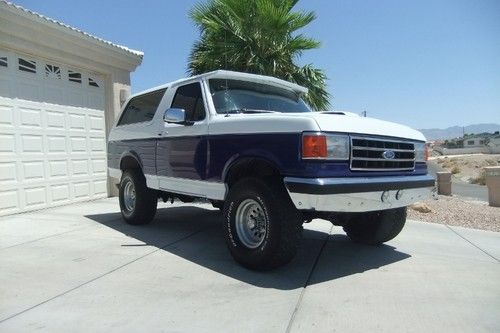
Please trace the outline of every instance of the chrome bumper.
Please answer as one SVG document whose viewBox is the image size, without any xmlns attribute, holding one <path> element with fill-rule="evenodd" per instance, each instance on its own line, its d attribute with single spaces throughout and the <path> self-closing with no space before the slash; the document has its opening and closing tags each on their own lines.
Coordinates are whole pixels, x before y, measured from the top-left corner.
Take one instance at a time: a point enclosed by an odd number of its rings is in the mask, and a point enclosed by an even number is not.
<svg viewBox="0 0 500 333">
<path fill-rule="evenodd" d="M 296 208 L 302 210 L 310 210 L 330 212 L 359 212 L 379 210 L 401 207 L 423 200 L 432 195 L 435 190 L 435 181 L 433 177 L 426 175 L 424 176 L 369 177 L 333 178 L 305 178 L 285 177 L 284 182 L 288 192 Z"/>
</svg>

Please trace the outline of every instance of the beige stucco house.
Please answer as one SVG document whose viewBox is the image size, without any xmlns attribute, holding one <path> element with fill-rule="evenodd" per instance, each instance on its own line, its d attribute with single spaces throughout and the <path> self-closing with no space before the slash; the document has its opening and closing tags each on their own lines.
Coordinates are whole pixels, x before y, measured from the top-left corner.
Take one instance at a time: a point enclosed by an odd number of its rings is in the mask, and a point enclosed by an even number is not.
<svg viewBox="0 0 500 333">
<path fill-rule="evenodd" d="M 130 74 L 142 61 L 143 53 L 112 43 L 13 4 L 0 0 L 0 215 L 8 214 L 108 196 L 113 191 L 108 182 L 106 158 L 106 137 L 123 102 L 130 92 Z"/>
</svg>

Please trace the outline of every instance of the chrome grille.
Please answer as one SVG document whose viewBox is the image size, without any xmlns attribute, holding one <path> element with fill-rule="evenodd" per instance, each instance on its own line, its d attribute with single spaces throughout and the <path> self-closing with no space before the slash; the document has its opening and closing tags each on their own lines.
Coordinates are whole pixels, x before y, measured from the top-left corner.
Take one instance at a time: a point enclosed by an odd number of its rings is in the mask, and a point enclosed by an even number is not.
<svg viewBox="0 0 500 333">
<path fill-rule="evenodd" d="M 410 142 L 379 138 L 365 137 L 351 137 L 351 151 L 350 166 L 351 170 L 368 171 L 394 171 L 413 170 L 415 166 L 415 155 L 414 144 Z"/>
</svg>

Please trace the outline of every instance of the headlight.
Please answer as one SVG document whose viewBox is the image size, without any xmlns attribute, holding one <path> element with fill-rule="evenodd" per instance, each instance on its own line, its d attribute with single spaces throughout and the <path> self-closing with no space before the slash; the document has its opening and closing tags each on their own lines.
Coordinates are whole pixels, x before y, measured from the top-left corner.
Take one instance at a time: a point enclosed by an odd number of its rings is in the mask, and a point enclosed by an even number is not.
<svg viewBox="0 0 500 333">
<path fill-rule="evenodd" d="M 349 148 L 349 137 L 346 135 L 342 135 L 318 133 L 304 133 L 302 139 L 302 158 L 307 159 L 318 159 L 341 160 L 348 160 L 350 155 Z"/>
<path fill-rule="evenodd" d="M 421 142 L 418 142 L 414 144 L 415 154 L 415 161 L 418 162 L 426 162 L 428 158 L 427 148 L 426 144 Z"/>
</svg>

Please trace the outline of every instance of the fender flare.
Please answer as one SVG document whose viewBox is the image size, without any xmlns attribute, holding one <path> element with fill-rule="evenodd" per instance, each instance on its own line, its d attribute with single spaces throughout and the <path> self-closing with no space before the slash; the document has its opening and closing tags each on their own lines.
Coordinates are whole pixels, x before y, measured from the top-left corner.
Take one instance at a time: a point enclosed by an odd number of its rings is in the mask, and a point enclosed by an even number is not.
<svg viewBox="0 0 500 333">
<path fill-rule="evenodd" d="M 120 170 L 123 170 L 122 165 L 124 159 L 127 158 L 131 158 L 135 160 L 139 166 L 139 169 L 140 167 L 142 173 L 143 169 L 143 164 L 139 156 L 135 151 L 131 150 L 132 151 L 124 151 L 122 154 L 121 153 L 119 166 Z"/>
<path fill-rule="evenodd" d="M 281 169 L 280 164 L 274 155 L 270 154 L 267 152 L 259 150 L 251 151 L 247 151 L 242 153 L 238 153 L 230 157 L 227 161 L 223 169 L 221 176 L 221 180 L 225 183 L 231 169 L 235 166 L 247 160 L 260 160 L 267 163 L 280 172 L 281 172 L 282 168 Z"/>
</svg>

